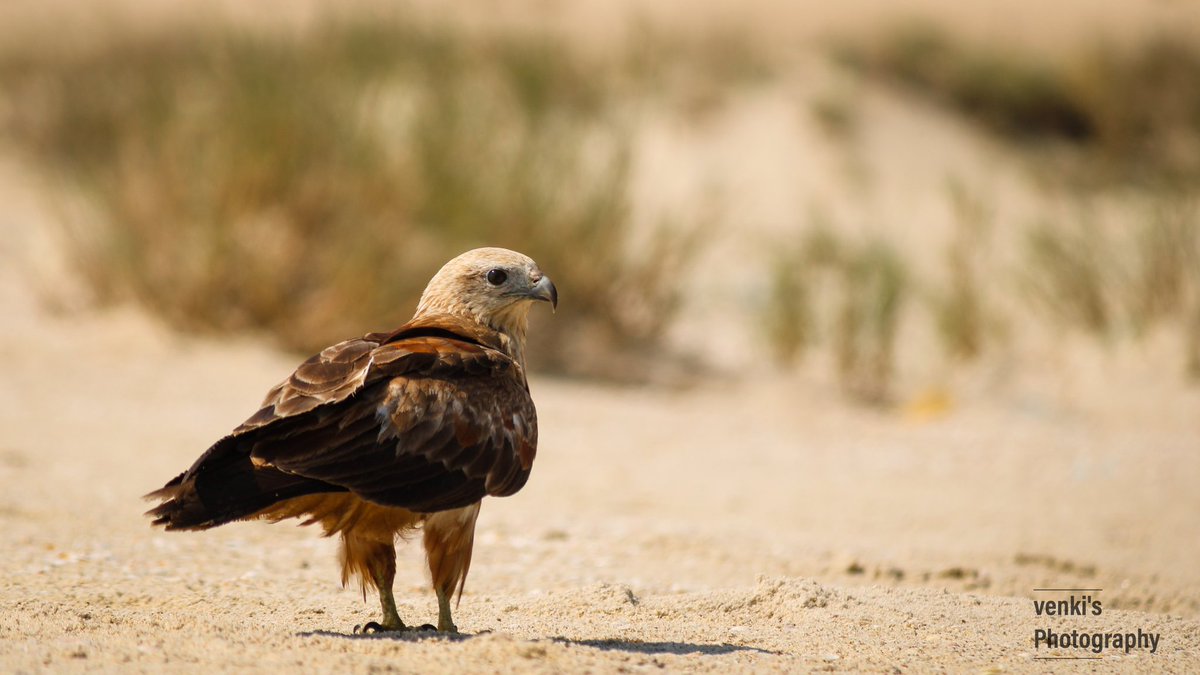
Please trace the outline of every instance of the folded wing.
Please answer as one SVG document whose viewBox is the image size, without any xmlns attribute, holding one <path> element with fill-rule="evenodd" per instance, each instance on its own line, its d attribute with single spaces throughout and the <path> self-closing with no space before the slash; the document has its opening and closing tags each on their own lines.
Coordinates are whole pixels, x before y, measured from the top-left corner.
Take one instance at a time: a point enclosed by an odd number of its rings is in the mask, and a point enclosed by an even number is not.
<svg viewBox="0 0 1200 675">
<path fill-rule="evenodd" d="M 506 496 L 519 490 L 528 478 L 537 442 L 536 416 L 521 367 L 501 350 L 501 336 L 449 316 L 412 322 L 390 335 L 375 334 L 330 347 L 305 362 L 284 382 L 269 391 L 260 411 L 212 447 L 189 470 L 149 496 L 165 500 L 149 513 L 169 529 L 207 528 L 251 515 L 285 499 L 320 492 L 349 491 L 375 503 L 427 513 L 466 506 L 487 495 Z"/>
</svg>

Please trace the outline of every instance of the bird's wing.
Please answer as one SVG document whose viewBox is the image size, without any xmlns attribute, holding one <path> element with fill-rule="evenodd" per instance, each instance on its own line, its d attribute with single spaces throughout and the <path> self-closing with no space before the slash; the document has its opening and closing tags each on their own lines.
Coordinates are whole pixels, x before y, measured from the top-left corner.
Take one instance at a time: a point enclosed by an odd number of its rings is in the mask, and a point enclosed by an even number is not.
<svg viewBox="0 0 1200 675">
<path fill-rule="evenodd" d="M 536 450 L 538 424 L 522 368 L 501 350 L 502 338 L 488 329 L 446 316 L 410 323 L 391 334 L 374 334 L 327 348 L 301 365 L 289 378 L 269 391 L 261 409 L 235 430 L 214 444 L 186 471 L 146 497 L 163 502 L 147 513 L 169 529 L 204 528 L 250 516 L 282 500 L 311 493 L 348 490 L 376 503 L 427 512 L 463 507 L 488 495 L 505 496 L 517 492 L 527 480 Z"/>
<path fill-rule="evenodd" d="M 263 408 L 235 431 L 255 465 L 345 488 L 372 502 L 426 512 L 462 507 L 489 495 L 503 496 L 517 492 L 527 480 L 536 449 L 537 435 L 536 413 L 519 365 L 456 322 L 427 322 L 382 338 L 383 344 L 368 338 L 332 346 L 308 361 L 269 394 Z"/>
<path fill-rule="evenodd" d="M 368 373 L 371 369 L 373 352 L 380 344 L 367 338 L 348 340 L 326 348 L 303 363 L 285 380 L 269 390 L 261 405 L 260 410 L 235 429 L 231 435 L 238 436 L 280 420 L 301 415 L 319 406 L 342 402 L 363 387 Z"/>
</svg>

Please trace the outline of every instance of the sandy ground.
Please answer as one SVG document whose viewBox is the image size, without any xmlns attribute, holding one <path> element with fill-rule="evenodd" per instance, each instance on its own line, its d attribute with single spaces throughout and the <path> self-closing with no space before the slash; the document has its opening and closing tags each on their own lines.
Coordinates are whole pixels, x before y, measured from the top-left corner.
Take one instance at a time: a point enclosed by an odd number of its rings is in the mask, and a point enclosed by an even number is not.
<svg viewBox="0 0 1200 675">
<path fill-rule="evenodd" d="M 1033 208 L 1010 157 L 937 112 L 876 89 L 860 93 L 867 132 L 856 151 L 879 189 L 851 191 L 836 168 L 847 158 L 800 125 L 820 78 L 792 87 L 752 92 L 706 123 L 650 125 L 640 142 L 645 209 L 675 208 L 715 182 L 742 201 L 729 205 L 743 229 L 717 231 L 688 285 L 694 289 L 672 340 L 695 348 L 715 373 L 692 388 L 624 388 L 535 377 L 542 441 L 533 478 L 520 495 L 484 504 L 471 575 L 456 617 L 462 636 L 360 636 L 352 628 L 378 617 L 376 600 L 339 585 L 334 542 L 292 525 L 236 524 L 201 534 L 167 534 L 149 529 L 140 495 L 162 484 L 243 418 L 297 360 L 253 341 L 210 340 L 174 335 L 135 310 L 50 312 L 41 299 L 61 275 L 46 223 L 68 205 L 9 156 L 0 155 L 0 529 L 9 545 L 0 560 L 0 672 L 326 671 L 475 672 L 544 671 L 1200 672 L 1200 390 L 1178 382 L 1177 344 L 1159 340 L 1102 351 L 1064 339 L 1029 347 L 964 379 L 927 370 L 903 374 L 913 400 L 888 413 L 846 406 L 827 377 L 774 373 L 747 322 L 763 277 L 752 270 L 770 235 L 793 231 L 816 199 L 863 205 L 846 220 L 881 220 L 911 237 L 914 250 L 935 251 L 929 233 L 949 230 L 944 179 L 963 175 L 1004 210 Z M 1034 648 L 1035 630 L 1159 634 L 1158 651 L 1107 649 L 1092 662 L 1040 658 L 1095 656 L 1086 650 Z M 403 551 L 396 592 L 406 622 L 431 622 L 437 611 L 416 546 Z M 1067 597 L 1038 588 L 1084 588 L 1103 605 L 1100 616 L 1038 617 L 1033 601 Z M 960 20 L 980 31 L 1020 32 L 1022 11 L 987 10 Z M 727 280 L 704 274 L 704 260 L 737 259 Z M 921 384 L 954 394 L 945 402 L 921 403 Z M 603 4 L 550 5 L 565 13 L 604 13 Z M 1102 23 L 1119 24 L 1126 4 L 1107 1 Z M 1071 22 L 1066 10 L 1045 21 L 1043 36 Z M 825 19 L 830 26 L 854 18 L 848 11 Z"/>
</svg>

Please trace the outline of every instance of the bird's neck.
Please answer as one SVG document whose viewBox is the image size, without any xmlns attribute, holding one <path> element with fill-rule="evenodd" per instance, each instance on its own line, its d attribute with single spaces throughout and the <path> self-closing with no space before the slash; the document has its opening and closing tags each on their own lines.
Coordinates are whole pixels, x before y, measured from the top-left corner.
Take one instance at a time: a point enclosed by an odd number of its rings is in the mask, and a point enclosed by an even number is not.
<svg viewBox="0 0 1200 675">
<path fill-rule="evenodd" d="M 525 303 L 517 303 L 500 311 L 486 314 L 475 311 L 473 307 L 458 305 L 440 305 L 432 303 L 422 303 L 412 320 L 430 319 L 439 315 L 450 315 L 488 328 L 499 334 L 501 350 L 525 370 L 525 346 L 528 323 L 529 306 Z"/>
<path fill-rule="evenodd" d="M 525 365 L 525 356 L 524 352 L 528 323 L 528 305 L 521 303 L 511 306 L 508 310 L 492 314 L 484 323 L 501 334 L 505 352 L 524 369 Z"/>
</svg>

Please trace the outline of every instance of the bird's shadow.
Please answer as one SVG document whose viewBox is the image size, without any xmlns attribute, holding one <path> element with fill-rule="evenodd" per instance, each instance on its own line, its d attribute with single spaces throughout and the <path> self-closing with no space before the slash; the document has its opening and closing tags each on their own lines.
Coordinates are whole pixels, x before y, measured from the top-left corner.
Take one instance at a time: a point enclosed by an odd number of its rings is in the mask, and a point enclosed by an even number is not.
<svg viewBox="0 0 1200 675">
<path fill-rule="evenodd" d="M 585 646 L 605 651 L 622 651 L 632 653 L 652 655 L 661 654 L 688 655 L 686 654 L 719 655 L 741 652 L 749 652 L 763 654 L 778 654 L 778 652 L 751 646 L 725 643 L 694 643 L 674 641 L 654 641 L 624 640 L 612 638 L 602 639 L 573 639 L 561 637 L 550 638 L 550 641 L 562 644 Z"/>
<path fill-rule="evenodd" d="M 315 630 L 295 633 L 297 637 L 323 637 L 356 640 L 376 640 L 414 642 L 436 641 L 455 642 L 460 642 L 468 640 L 478 635 L 485 634 L 447 633 L 430 630 L 417 630 L 370 632 L 342 632 L 327 630 Z"/>
<path fill-rule="evenodd" d="M 575 639 L 558 636 L 546 639 L 557 644 L 584 646 L 604 651 L 618 651 L 648 655 L 668 654 L 679 655 L 697 654 L 706 655 L 721 655 L 740 652 L 747 652 L 763 654 L 778 654 L 778 652 L 751 646 L 725 643 L 694 643 L 674 641 L 658 642 L 609 638 L 601 639 Z M 364 633 L 354 632 L 348 633 L 325 630 L 298 632 L 297 637 L 323 637 L 356 640 L 381 640 L 407 642 L 464 642 L 492 633 L 488 630 L 473 634 L 461 633 L 441 633 L 433 631 L 415 631 Z"/>
</svg>

